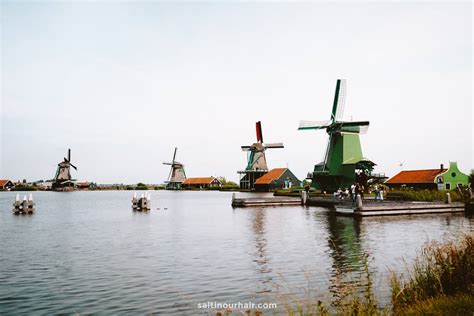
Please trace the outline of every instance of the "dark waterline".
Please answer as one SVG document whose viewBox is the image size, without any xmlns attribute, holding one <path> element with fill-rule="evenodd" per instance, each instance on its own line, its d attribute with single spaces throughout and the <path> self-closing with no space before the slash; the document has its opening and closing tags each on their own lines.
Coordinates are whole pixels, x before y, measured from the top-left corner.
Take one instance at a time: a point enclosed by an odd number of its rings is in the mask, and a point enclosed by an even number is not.
<svg viewBox="0 0 474 316">
<path fill-rule="evenodd" d="M 383 303 L 388 302 L 390 294 L 387 284 L 388 268 L 399 271 L 404 269 L 403 257 L 409 262 L 426 241 L 460 237 L 463 232 L 474 231 L 474 220 L 460 215 L 429 215 L 369 218 L 358 221 L 351 218 L 336 216 L 324 208 L 283 207 L 260 209 L 231 209 L 231 193 L 217 192 L 185 192 L 151 191 L 152 211 L 148 213 L 133 213 L 130 207 L 131 191 L 105 191 L 60 193 L 50 192 L 33 192 L 37 206 L 37 213 L 31 216 L 14 216 L 11 211 L 16 192 L 4 192 L 0 194 L 0 314 L 32 313 L 36 314 L 83 313 L 119 314 L 136 313 L 183 314 L 207 314 L 209 310 L 197 310 L 197 304 L 205 302 L 275 302 L 281 305 L 295 297 L 306 299 L 310 289 L 310 297 L 328 299 L 345 283 L 363 286 L 364 253 L 369 255 L 370 271 L 374 273 L 377 297 Z"/>
</svg>

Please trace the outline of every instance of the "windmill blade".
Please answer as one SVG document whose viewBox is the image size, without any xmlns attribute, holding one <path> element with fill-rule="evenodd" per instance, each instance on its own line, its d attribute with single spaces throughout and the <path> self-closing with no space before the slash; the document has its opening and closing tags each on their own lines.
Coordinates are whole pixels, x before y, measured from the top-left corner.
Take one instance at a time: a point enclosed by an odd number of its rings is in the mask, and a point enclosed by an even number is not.
<svg viewBox="0 0 474 316">
<path fill-rule="evenodd" d="M 338 131 L 348 133 L 355 133 L 362 134 L 367 132 L 370 123 L 367 121 L 358 121 L 356 122 L 344 122 L 340 123 L 338 130 Z"/>
<path fill-rule="evenodd" d="M 173 168 L 170 168 L 170 172 L 168 176 L 167 181 L 169 183 L 171 179 Z"/>
<path fill-rule="evenodd" d="M 241 146 L 242 151 L 249 151 L 254 147 L 251 146 Z"/>
<path fill-rule="evenodd" d="M 337 81 L 334 100 L 331 115 L 331 121 L 334 121 L 342 117 L 344 110 L 345 103 L 346 87 L 346 80 L 344 79 L 338 79 Z"/>
<path fill-rule="evenodd" d="M 259 142 L 263 143 L 263 136 L 261 124 L 261 121 L 257 121 L 259 122 L 256 122 L 256 128 L 257 142 Z"/>
<path fill-rule="evenodd" d="M 283 143 L 270 143 L 268 144 L 264 144 L 264 147 L 267 148 L 284 148 L 284 147 Z"/>
<path fill-rule="evenodd" d="M 177 149 L 177 147 L 175 147 L 173 158 L 172 160 L 173 162 L 174 163 L 176 155 Z"/>
<path fill-rule="evenodd" d="M 367 126 L 371 123 L 368 121 L 353 121 L 349 122 L 339 122 L 340 126 Z"/>
<path fill-rule="evenodd" d="M 71 149 L 68 149 L 68 161 L 71 161 Z"/>
<path fill-rule="evenodd" d="M 347 126 L 343 127 L 340 127 L 342 128 L 338 131 L 345 133 L 350 133 L 363 134 L 367 133 L 368 129 L 369 126 Z"/>
<path fill-rule="evenodd" d="M 66 157 L 62 158 L 64 159 L 64 162 L 69 162 L 69 161 Z"/>
<path fill-rule="evenodd" d="M 313 129 L 317 130 L 318 129 L 323 129 L 328 127 L 331 123 L 331 121 L 309 121 L 304 120 L 300 121 L 298 130 L 306 130 Z"/>
<path fill-rule="evenodd" d="M 76 171 L 77 169 L 77 167 L 70 163 L 69 163 L 71 167 L 73 167 Z"/>
<path fill-rule="evenodd" d="M 163 162 L 164 165 L 172 165 L 175 163 L 169 162 Z"/>
<path fill-rule="evenodd" d="M 337 105 L 337 109 L 335 118 L 338 120 L 343 117 L 345 107 L 346 93 L 346 80 L 341 78 L 340 83 L 339 95 Z"/>
</svg>

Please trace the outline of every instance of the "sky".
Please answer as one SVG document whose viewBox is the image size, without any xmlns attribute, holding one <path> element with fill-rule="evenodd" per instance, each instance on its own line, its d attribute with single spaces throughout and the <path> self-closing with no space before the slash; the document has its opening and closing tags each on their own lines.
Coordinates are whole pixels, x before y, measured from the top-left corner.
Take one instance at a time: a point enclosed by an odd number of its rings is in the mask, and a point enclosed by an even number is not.
<svg viewBox="0 0 474 316">
<path fill-rule="evenodd" d="M 161 163 L 172 159 L 174 147 L 178 147 L 177 160 L 184 163 L 188 177 L 219 176 L 238 182 L 237 170 L 246 168 L 246 155 L 239 146 L 256 142 L 255 121 L 262 121 L 264 142 L 284 142 L 285 148 L 267 150 L 268 167 L 289 167 L 301 180 L 323 157 L 328 137 L 325 131 L 297 131 L 299 120 L 329 120 L 336 82 L 340 78 L 348 80 L 344 120 L 370 120 L 369 133 L 361 135 L 363 155 L 377 164 L 375 171 L 392 176 L 401 170 L 438 168 L 440 164 L 455 161 L 466 174 L 474 167 L 472 82 L 472 2 L 349 2 L 278 2 L 95 2 L 1 1 L 1 29 L 0 178 L 36 180 L 53 178 L 57 165 L 71 147 L 73 163 L 79 168 L 72 175 L 79 180 L 106 183 L 163 183 L 170 169 Z"/>
</svg>

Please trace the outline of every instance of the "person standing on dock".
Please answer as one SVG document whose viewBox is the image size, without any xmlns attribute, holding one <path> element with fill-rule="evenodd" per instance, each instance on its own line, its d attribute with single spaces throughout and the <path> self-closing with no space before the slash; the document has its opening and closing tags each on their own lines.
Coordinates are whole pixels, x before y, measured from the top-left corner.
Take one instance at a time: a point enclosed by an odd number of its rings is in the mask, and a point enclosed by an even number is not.
<svg viewBox="0 0 474 316">
<path fill-rule="evenodd" d="M 351 186 L 351 198 L 353 203 L 355 203 L 356 195 L 356 186 L 357 185 L 353 184 Z"/>
<path fill-rule="evenodd" d="M 310 190 L 310 186 L 307 182 L 304 187 L 304 189 L 306 192 L 308 194 Z"/>
<path fill-rule="evenodd" d="M 380 187 L 381 186 L 377 185 L 375 187 L 374 193 L 375 191 L 375 200 L 379 200 L 380 198 Z"/>
</svg>

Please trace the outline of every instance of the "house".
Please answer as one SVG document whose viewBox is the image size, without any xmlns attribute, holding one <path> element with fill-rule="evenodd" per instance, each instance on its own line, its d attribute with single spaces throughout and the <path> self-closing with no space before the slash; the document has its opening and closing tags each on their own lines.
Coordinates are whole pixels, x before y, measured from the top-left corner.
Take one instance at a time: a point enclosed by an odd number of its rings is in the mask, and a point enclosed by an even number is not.
<svg viewBox="0 0 474 316">
<path fill-rule="evenodd" d="M 201 188 L 220 187 L 221 183 L 217 178 L 213 177 L 202 177 L 200 178 L 189 178 L 185 179 L 181 186 L 184 188 L 198 188 L 203 189 Z"/>
<path fill-rule="evenodd" d="M 276 168 L 271 170 L 267 173 L 259 178 L 255 182 L 255 187 L 254 185 L 256 191 L 272 191 L 276 189 L 290 188 L 293 186 L 297 186 L 301 183 L 292 172 L 287 168 Z"/>
<path fill-rule="evenodd" d="M 9 190 L 15 186 L 13 182 L 7 179 L 0 179 L 0 190 Z"/>
<path fill-rule="evenodd" d="M 458 169 L 456 162 L 450 162 L 450 165 L 448 169 L 444 168 L 444 164 L 441 164 L 439 169 L 409 170 L 400 172 L 392 178 L 388 179 L 385 183 L 389 188 L 398 189 L 402 187 L 406 187 L 416 189 L 447 190 L 455 189 L 458 186 L 462 185 L 464 186 L 469 184 L 469 177 Z"/>
<path fill-rule="evenodd" d="M 90 183 L 88 182 L 77 182 L 76 184 L 76 188 L 81 189 L 89 189 L 90 187 Z"/>
</svg>

